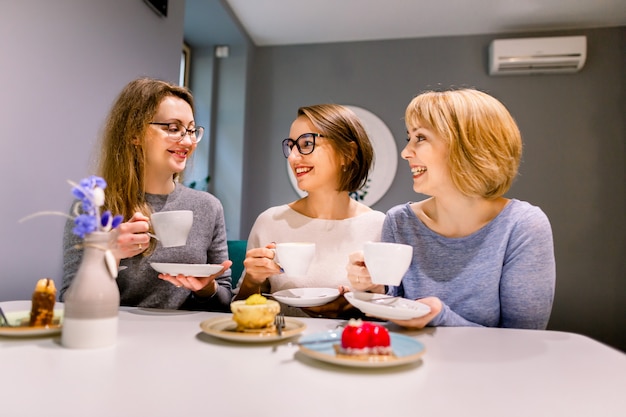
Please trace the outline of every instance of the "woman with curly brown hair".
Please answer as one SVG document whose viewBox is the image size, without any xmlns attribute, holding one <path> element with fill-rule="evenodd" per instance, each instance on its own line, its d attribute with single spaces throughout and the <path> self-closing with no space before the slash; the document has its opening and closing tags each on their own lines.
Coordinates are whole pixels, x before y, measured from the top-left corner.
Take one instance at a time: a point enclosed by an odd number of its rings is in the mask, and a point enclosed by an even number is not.
<svg viewBox="0 0 626 417">
<path fill-rule="evenodd" d="M 117 281 L 122 305 L 170 309 L 228 310 L 232 294 L 223 209 L 218 199 L 209 193 L 190 189 L 178 182 L 205 129 L 194 124 L 194 100 L 188 89 L 159 80 L 148 78 L 140 78 L 129 83 L 118 96 L 109 114 L 102 139 L 98 173 L 107 183 L 104 209 L 122 215 L 126 221 L 117 228 L 114 253 L 121 266 Z M 193 210 L 193 226 L 184 247 L 163 247 L 149 235 L 151 213 L 176 210 Z M 76 272 L 82 257 L 79 238 L 72 233 L 73 222 L 68 220 L 64 235 L 64 277 L 60 295 L 61 301 Z M 153 263 L 222 264 L 222 271 L 208 277 L 159 274 L 149 265 Z"/>
</svg>

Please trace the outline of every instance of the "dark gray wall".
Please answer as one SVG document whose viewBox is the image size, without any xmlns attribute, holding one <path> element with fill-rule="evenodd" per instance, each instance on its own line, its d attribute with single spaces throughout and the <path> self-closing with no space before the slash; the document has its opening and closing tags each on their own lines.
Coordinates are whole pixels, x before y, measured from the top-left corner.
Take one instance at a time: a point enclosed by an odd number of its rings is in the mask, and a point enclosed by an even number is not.
<svg viewBox="0 0 626 417">
<path fill-rule="evenodd" d="M 248 123 L 246 127 L 242 221 L 241 233 L 244 238 L 259 213 L 268 207 L 297 199 L 288 178 L 284 159 L 280 150 L 280 140 L 287 135 L 297 108 L 302 105 L 326 102 L 358 105 L 375 113 L 390 127 L 400 150 L 404 145 L 405 131 L 403 116 L 405 107 L 413 96 L 426 89 L 470 86 L 489 92 L 507 105 L 519 124 L 525 140 L 525 150 L 520 176 L 508 195 L 539 205 L 552 220 L 557 262 L 557 291 L 549 328 L 584 333 L 626 351 L 625 218 L 625 132 L 624 111 L 626 104 L 624 82 L 625 69 L 626 27 L 605 29 L 518 35 L 514 37 L 536 36 L 586 35 L 588 39 L 588 61 L 581 73 L 568 75 L 489 77 L 486 70 L 488 44 L 495 36 L 477 36 L 257 48 L 251 58 L 248 95 Z M 410 174 L 400 156 L 396 179 L 388 193 L 373 207 L 383 211 L 403 202 L 424 198 L 412 192 Z"/>
<path fill-rule="evenodd" d="M 207 129 L 206 138 L 201 141 L 195 153 L 191 172 L 188 168 L 185 175 L 186 184 L 193 179 L 204 186 L 204 179 L 210 174 L 211 180 L 207 185 L 206 189 L 218 197 L 222 203 L 224 210 L 228 239 L 238 239 L 240 235 L 241 208 L 244 136 L 243 131 L 245 124 L 246 73 L 248 50 L 252 43 L 241 29 L 224 0 L 185 0 L 184 40 L 191 48 L 191 74 L 190 87 L 193 92 L 196 104 L 196 120 L 201 122 Z M 218 45 L 227 45 L 229 49 L 229 56 L 225 58 L 214 58 L 214 48 Z"/>
</svg>

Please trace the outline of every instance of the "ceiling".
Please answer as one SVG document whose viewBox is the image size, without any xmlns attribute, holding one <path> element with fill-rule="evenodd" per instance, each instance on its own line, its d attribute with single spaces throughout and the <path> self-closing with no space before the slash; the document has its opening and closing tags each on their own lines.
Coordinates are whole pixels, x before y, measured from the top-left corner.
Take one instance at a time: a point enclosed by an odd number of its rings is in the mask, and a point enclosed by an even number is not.
<svg viewBox="0 0 626 417">
<path fill-rule="evenodd" d="M 265 46 L 431 37 L 548 31 L 574 29 L 626 26 L 626 0 L 620 0 L 273 0 L 222 0 L 232 11 L 256 46 Z M 222 7 L 219 0 L 186 0 L 186 40 L 201 44 L 209 39 L 212 44 L 229 42 L 228 36 L 236 36 L 237 26 L 225 27 L 228 14 Z M 189 19 L 197 22 L 190 28 Z"/>
</svg>

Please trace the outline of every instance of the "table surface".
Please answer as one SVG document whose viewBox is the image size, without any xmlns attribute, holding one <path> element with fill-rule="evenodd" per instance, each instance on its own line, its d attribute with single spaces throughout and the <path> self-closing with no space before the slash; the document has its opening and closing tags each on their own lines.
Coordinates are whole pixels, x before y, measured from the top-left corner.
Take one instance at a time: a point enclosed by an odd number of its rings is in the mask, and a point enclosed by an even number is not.
<svg viewBox="0 0 626 417">
<path fill-rule="evenodd" d="M 0 337 L 0 413 L 5 416 L 180 416 L 203 415 L 238 416 L 489 416 L 623 416 L 626 411 L 626 354 L 584 336 L 562 332 L 483 328 L 432 328 L 411 332 L 389 327 L 423 343 L 427 349 L 419 361 L 393 368 L 352 368 L 321 362 L 304 355 L 286 341 L 257 344 L 232 342 L 210 336 L 200 329 L 200 321 L 227 314 L 217 313 L 121 308 L 119 316 L 119 336 L 115 347 L 87 350 L 65 349 L 60 344 L 60 336 L 22 338 Z M 344 322 L 328 319 L 304 318 L 304 335 L 332 329 Z M 5 311 L 29 310 L 30 301 L 0 303 Z"/>
</svg>

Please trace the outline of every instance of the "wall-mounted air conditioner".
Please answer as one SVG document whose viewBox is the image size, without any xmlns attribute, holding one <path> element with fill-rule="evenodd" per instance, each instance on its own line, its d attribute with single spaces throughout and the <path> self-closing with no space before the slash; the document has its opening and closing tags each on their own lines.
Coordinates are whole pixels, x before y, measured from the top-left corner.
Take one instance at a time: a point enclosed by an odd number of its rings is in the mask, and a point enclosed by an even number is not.
<svg viewBox="0 0 626 417">
<path fill-rule="evenodd" d="M 492 40 L 489 49 L 489 75 L 569 73 L 581 71 L 586 59 L 586 36 L 568 36 L 566 37 L 529 38 Z"/>
</svg>

